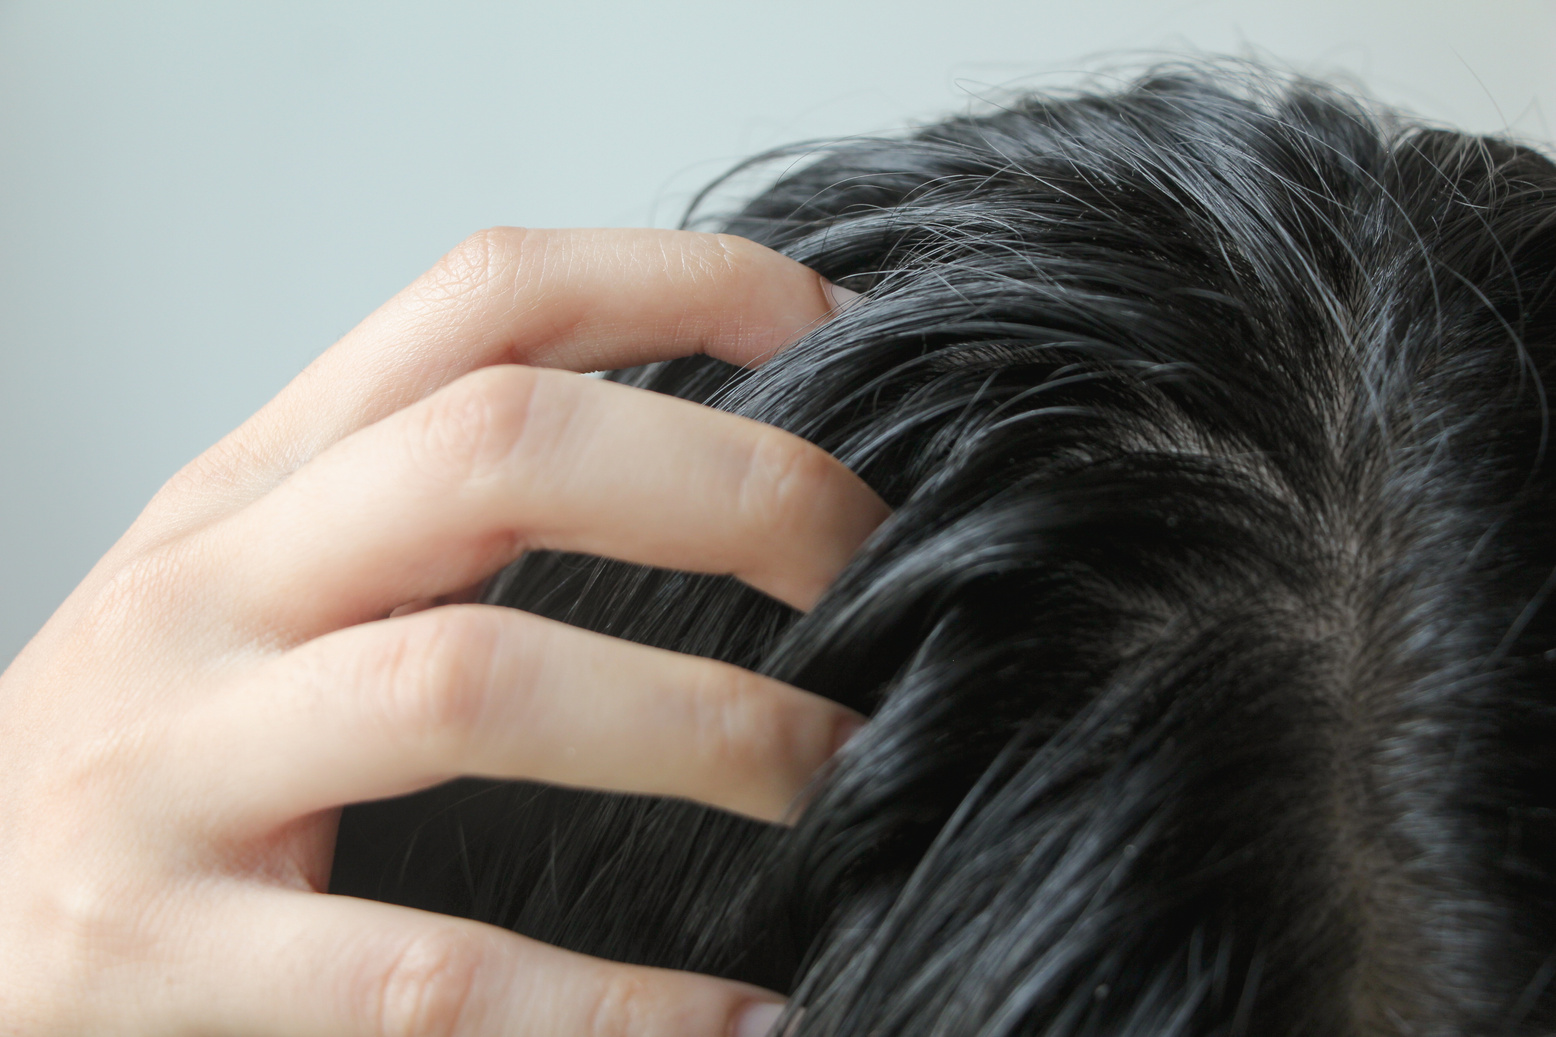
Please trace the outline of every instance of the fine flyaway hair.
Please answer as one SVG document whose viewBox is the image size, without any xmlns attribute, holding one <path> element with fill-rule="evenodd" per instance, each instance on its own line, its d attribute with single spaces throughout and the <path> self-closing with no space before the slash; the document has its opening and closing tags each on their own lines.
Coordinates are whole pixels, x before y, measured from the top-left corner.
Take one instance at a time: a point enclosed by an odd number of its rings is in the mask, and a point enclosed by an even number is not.
<svg viewBox="0 0 1556 1037">
<path fill-rule="evenodd" d="M 615 373 L 612 378 L 782 426 L 826 448 L 864 478 L 895 511 L 812 612 L 802 615 L 733 581 L 556 553 L 528 555 L 496 580 L 488 599 L 630 640 L 734 662 L 844 703 L 873 719 L 823 776 L 793 827 L 767 825 L 681 801 L 469 780 L 345 812 L 333 888 L 485 920 L 584 953 L 747 980 L 791 997 L 780 1031 L 799 1037 L 1173 1037 L 1177 1035 L 1535 1035 L 1556 1029 L 1556 523 L 1546 383 L 1556 368 L 1556 165 L 1526 145 L 1435 129 L 1321 83 L 1243 69 L 1182 66 L 1103 90 L 1030 96 L 891 139 L 857 139 L 818 149 L 717 227 L 779 249 L 864 298 L 762 366 L 744 371 L 701 356 Z"/>
</svg>

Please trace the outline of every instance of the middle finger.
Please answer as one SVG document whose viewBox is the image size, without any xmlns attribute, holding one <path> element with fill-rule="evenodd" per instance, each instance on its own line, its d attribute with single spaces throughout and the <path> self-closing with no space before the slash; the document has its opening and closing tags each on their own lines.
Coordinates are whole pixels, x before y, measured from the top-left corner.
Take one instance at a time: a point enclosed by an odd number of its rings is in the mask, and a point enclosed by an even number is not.
<svg viewBox="0 0 1556 1037">
<path fill-rule="evenodd" d="M 782 430 L 687 401 L 562 372 L 503 365 L 477 372 L 337 444 L 256 503 L 208 531 L 218 555 L 229 558 L 226 576 L 241 598 L 239 608 L 271 638 L 291 642 L 385 615 L 399 604 L 467 587 L 531 548 L 575 551 L 675 569 L 730 574 L 797 608 L 809 608 L 889 509 L 858 477 L 820 448 Z"/>
</svg>

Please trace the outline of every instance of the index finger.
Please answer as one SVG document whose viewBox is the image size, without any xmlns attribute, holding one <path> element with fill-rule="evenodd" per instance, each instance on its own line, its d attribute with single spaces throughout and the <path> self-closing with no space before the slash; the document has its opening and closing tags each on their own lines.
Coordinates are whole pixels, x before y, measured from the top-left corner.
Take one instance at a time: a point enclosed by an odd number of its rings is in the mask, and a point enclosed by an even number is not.
<svg viewBox="0 0 1556 1037">
<path fill-rule="evenodd" d="M 829 284 L 811 269 L 749 240 L 728 235 L 648 229 L 531 230 L 498 227 L 473 235 L 325 352 L 265 407 L 185 470 L 167 490 L 178 499 L 179 524 L 186 527 L 248 503 L 334 442 L 409 405 L 473 369 L 509 362 L 584 371 L 629 366 L 702 352 L 741 366 L 758 363 L 833 311 Z"/>
</svg>

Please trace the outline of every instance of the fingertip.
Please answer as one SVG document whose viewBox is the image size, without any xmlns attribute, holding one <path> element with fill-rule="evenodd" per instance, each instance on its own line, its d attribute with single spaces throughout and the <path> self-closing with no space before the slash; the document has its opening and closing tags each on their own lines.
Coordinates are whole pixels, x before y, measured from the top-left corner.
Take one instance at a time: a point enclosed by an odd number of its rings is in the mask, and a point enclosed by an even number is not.
<svg viewBox="0 0 1556 1037">
<path fill-rule="evenodd" d="M 865 725 L 868 719 L 850 710 L 841 714 L 835 722 L 832 739 L 831 750 L 827 759 L 831 759 L 844 750 Z"/>
<path fill-rule="evenodd" d="M 832 316 L 836 316 L 851 308 L 861 300 L 861 293 L 840 286 L 822 277 L 822 289 L 827 298 L 831 308 Z"/>
<path fill-rule="evenodd" d="M 831 501 L 823 500 L 823 505 L 831 508 L 826 527 L 828 534 L 825 542 L 832 548 L 829 554 L 816 553 L 815 559 L 822 569 L 812 575 L 812 581 L 799 595 L 804 603 L 798 607 L 809 612 L 892 514 L 891 509 L 877 493 L 857 475 L 844 467 L 847 476 Z"/>
<path fill-rule="evenodd" d="M 728 1032 L 728 1037 L 769 1037 L 785 1010 L 785 1002 L 757 1001 L 748 1003 L 740 1008 L 733 1017 Z"/>
</svg>

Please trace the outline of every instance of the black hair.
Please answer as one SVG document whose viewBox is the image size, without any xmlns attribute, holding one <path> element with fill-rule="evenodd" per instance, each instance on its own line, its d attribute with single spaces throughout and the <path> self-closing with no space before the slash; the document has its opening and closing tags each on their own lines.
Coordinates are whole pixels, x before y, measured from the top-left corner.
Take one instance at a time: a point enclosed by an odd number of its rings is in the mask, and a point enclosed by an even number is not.
<svg viewBox="0 0 1556 1037">
<path fill-rule="evenodd" d="M 790 994 L 794 1035 L 1534 1034 L 1556 1027 L 1556 612 L 1556 506 L 1545 386 L 1556 360 L 1556 166 L 1530 147 L 1431 128 L 1319 83 L 1244 71 L 1173 67 L 1109 91 L 1022 97 L 988 114 L 951 119 L 899 139 L 852 140 L 821 150 L 722 223 L 864 293 L 862 301 L 755 371 L 692 357 L 612 376 L 776 424 L 818 443 L 859 473 L 896 510 L 816 608 L 803 616 L 733 581 L 558 554 L 527 556 L 498 580 L 490 599 L 647 644 L 724 659 L 835 699 L 872 716 L 789 829 L 678 801 L 473 781 L 346 812 L 334 888 L 476 917 L 587 953 L 744 979 Z"/>
</svg>

